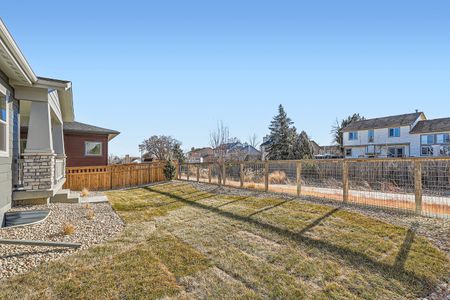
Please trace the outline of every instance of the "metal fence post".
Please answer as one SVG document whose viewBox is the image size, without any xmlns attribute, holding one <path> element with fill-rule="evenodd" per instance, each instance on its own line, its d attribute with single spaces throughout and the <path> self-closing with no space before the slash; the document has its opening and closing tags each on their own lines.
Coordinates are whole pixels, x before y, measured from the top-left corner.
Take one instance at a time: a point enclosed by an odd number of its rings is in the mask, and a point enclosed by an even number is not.
<svg viewBox="0 0 450 300">
<path fill-rule="evenodd" d="M 343 202 L 348 202 L 349 198 L 349 174 L 348 161 L 345 159 L 344 159 L 342 164 L 343 170 Z"/>
<path fill-rule="evenodd" d="M 200 180 L 200 165 L 197 165 L 196 174 L 196 179 L 198 183 Z"/>
<path fill-rule="evenodd" d="M 269 163 L 267 160 L 265 163 L 264 175 L 265 191 L 267 192 L 269 189 Z"/>
<path fill-rule="evenodd" d="M 244 164 L 241 163 L 240 166 L 240 187 L 243 188 L 244 184 Z"/>
<path fill-rule="evenodd" d="M 422 165 L 421 161 L 415 159 L 414 164 L 414 174 L 415 181 L 414 179 L 415 185 L 415 208 L 416 214 L 421 214 L 422 212 L 422 200 L 423 196 L 422 181 Z"/>
<path fill-rule="evenodd" d="M 302 165 L 301 161 L 298 161 L 296 164 L 296 174 L 297 192 L 297 196 L 300 196 L 301 194 L 301 175 Z"/>
</svg>

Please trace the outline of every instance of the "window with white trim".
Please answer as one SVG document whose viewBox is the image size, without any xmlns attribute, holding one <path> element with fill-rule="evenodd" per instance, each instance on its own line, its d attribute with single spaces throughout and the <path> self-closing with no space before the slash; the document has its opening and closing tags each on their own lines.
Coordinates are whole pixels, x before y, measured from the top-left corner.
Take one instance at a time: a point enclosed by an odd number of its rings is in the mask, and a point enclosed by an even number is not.
<svg viewBox="0 0 450 300">
<path fill-rule="evenodd" d="M 369 143 L 373 143 L 374 141 L 375 135 L 375 131 L 373 130 L 368 130 L 368 141 Z"/>
<path fill-rule="evenodd" d="M 422 135 L 421 138 L 421 144 L 425 145 L 429 145 L 434 144 L 434 135 Z"/>
<path fill-rule="evenodd" d="M 349 148 L 345 149 L 346 158 L 347 157 L 352 157 L 352 148 Z"/>
<path fill-rule="evenodd" d="M 446 145 L 442 145 L 444 146 L 440 146 L 440 156 L 450 156 L 450 146 Z"/>
<path fill-rule="evenodd" d="M 102 156 L 102 142 L 96 142 L 86 141 L 85 144 L 85 155 L 88 156 Z"/>
<path fill-rule="evenodd" d="M 349 139 L 350 141 L 354 140 L 358 140 L 358 132 L 349 132 Z"/>
<path fill-rule="evenodd" d="M 400 137 L 400 128 L 390 128 L 389 131 L 389 137 Z"/>
<path fill-rule="evenodd" d="M 432 146 L 422 146 L 421 149 L 421 155 L 424 156 L 433 156 L 434 151 Z"/>
<path fill-rule="evenodd" d="M 398 158 L 400 157 L 404 157 L 405 155 L 404 147 L 389 147 L 388 150 L 388 157 L 394 157 Z"/>
<path fill-rule="evenodd" d="M 8 142 L 9 138 L 8 129 L 8 97 L 2 93 L 0 91 L 0 156 L 7 156 L 8 154 Z"/>
<path fill-rule="evenodd" d="M 446 133 L 447 134 L 437 134 L 436 137 L 436 143 L 439 144 L 446 144 L 450 143 L 450 135 Z"/>
</svg>

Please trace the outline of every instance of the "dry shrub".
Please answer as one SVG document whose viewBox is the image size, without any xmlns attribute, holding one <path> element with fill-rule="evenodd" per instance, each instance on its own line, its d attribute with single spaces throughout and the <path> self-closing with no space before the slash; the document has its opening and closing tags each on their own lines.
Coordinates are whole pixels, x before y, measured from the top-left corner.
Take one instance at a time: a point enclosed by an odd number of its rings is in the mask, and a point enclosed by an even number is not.
<svg viewBox="0 0 450 300">
<path fill-rule="evenodd" d="M 258 173 L 256 172 L 249 168 L 249 169 L 244 170 L 244 182 L 247 182 L 260 183 L 264 182 L 264 178 L 262 174 L 260 175 L 256 174 Z"/>
<path fill-rule="evenodd" d="M 75 231 L 75 227 L 74 225 L 70 223 L 65 223 L 63 227 L 63 231 L 64 235 L 72 235 Z"/>
<path fill-rule="evenodd" d="M 83 197 L 87 197 L 89 194 L 89 190 L 87 188 L 83 188 L 80 194 L 82 198 Z"/>
<path fill-rule="evenodd" d="M 93 220 L 95 216 L 95 213 L 93 209 L 89 209 L 86 215 L 86 218 L 89 220 Z"/>
<path fill-rule="evenodd" d="M 269 182 L 272 184 L 286 184 L 287 182 L 287 177 L 285 172 L 283 171 L 275 171 L 270 174 L 269 175 Z"/>
<path fill-rule="evenodd" d="M 255 189 L 256 188 L 256 184 L 254 183 L 247 183 L 245 187 L 249 189 Z"/>
<path fill-rule="evenodd" d="M 84 206 L 85 209 L 91 209 L 91 204 L 90 203 L 86 203 Z"/>
</svg>

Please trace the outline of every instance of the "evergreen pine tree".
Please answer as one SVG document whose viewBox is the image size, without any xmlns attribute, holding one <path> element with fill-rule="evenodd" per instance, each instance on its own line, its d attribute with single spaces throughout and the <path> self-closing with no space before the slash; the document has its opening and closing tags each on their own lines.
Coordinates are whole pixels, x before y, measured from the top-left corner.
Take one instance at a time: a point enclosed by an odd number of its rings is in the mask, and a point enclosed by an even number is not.
<svg viewBox="0 0 450 300">
<path fill-rule="evenodd" d="M 314 149 L 312 145 L 312 143 L 305 131 L 302 131 L 297 137 L 296 149 L 295 154 L 296 152 L 295 159 L 312 159 L 314 156 Z"/>
<path fill-rule="evenodd" d="M 270 132 L 271 145 L 268 151 L 268 160 L 282 160 L 291 159 L 293 152 L 292 129 L 290 127 L 293 123 L 286 113 L 282 105 L 280 103 L 278 110 L 278 115 L 274 117 L 269 128 Z"/>
</svg>

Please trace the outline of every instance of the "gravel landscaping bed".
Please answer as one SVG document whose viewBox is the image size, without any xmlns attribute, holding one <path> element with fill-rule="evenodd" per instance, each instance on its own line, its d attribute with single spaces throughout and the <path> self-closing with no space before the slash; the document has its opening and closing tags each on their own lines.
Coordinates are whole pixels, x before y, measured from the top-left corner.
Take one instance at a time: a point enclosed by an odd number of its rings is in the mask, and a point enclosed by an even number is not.
<svg viewBox="0 0 450 300">
<path fill-rule="evenodd" d="M 442 219 L 423 217 L 387 209 L 373 207 L 352 205 L 326 199 L 317 199 L 301 197 L 297 201 L 305 201 L 311 203 L 330 205 L 332 207 L 341 207 L 343 210 L 355 212 L 393 224 L 407 228 L 412 228 L 417 234 L 427 238 L 438 248 L 445 252 L 450 256 L 450 221 Z M 248 196 L 265 198 L 270 197 L 289 199 L 297 198 L 290 195 L 275 193 L 269 193 L 244 189 L 193 182 L 188 182 L 197 189 L 202 191 L 220 194 L 224 194 L 242 196 Z M 444 282 L 437 287 L 434 293 L 425 299 L 442 300 L 440 299 L 450 300 L 450 277 Z M 186 181 L 181 182 L 186 183 Z"/>
<path fill-rule="evenodd" d="M 69 255 L 76 251 L 82 250 L 110 239 L 123 230 L 124 224 L 108 203 L 100 203 L 96 204 L 54 204 L 14 208 L 9 211 L 18 211 L 31 210 L 50 209 L 51 213 L 47 219 L 41 223 L 33 225 L 11 228 L 0 228 L 0 238 L 5 239 L 16 239 L 39 240 L 61 242 L 72 242 L 83 244 L 78 250 L 64 248 L 0 245 L 0 280 L 16 274 L 23 273 L 33 268 L 42 263 Z M 64 226 L 68 224 L 74 225 L 74 233 L 66 235 L 64 233 Z"/>
</svg>

